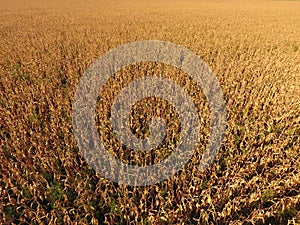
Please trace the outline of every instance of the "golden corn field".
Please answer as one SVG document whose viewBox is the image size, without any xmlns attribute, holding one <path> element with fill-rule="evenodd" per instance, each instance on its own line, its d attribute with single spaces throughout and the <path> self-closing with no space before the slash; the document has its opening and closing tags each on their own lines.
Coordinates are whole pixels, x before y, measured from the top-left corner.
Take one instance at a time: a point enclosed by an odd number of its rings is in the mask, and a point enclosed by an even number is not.
<svg viewBox="0 0 300 225">
<path fill-rule="evenodd" d="M 66 0 L 62 1 L 32 0 L 0 1 L 0 224 L 204 224 L 244 224 L 300 224 L 300 1 L 253 1 L 151 0 L 147 1 L 129 0 Z M 200 88 L 182 71 L 165 64 L 153 62 L 130 65 L 116 73 L 106 84 L 97 101 L 96 122 L 99 135 L 112 155 L 129 164 L 144 165 L 157 163 L 167 157 L 177 144 L 180 127 L 179 117 L 174 107 L 163 99 L 149 98 L 141 101 L 133 107 L 130 121 L 131 128 L 138 138 L 148 136 L 150 117 L 157 116 L 164 118 L 169 128 L 164 143 L 152 151 L 136 152 L 126 148 L 114 137 L 109 116 L 113 100 L 124 87 L 137 78 L 151 76 L 161 76 L 175 81 L 189 93 L 199 110 L 201 131 L 195 153 L 182 170 L 163 182 L 143 187 L 121 185 L 104 178 L 94 171 L 83 157 L 77 146 L 72 127 L 72 103 L 79 80 L 92 62 L 109 50 L 126 43 L 141 40 L 163 40 L 188 48 L 201 57 L 217 78 L 225 99 L 227 115 L 227 129 L 218 155 L 205 171 L 199 171 L 198 165 L 208 140 L 210 118 L 208 104 Z"/>
</svg>

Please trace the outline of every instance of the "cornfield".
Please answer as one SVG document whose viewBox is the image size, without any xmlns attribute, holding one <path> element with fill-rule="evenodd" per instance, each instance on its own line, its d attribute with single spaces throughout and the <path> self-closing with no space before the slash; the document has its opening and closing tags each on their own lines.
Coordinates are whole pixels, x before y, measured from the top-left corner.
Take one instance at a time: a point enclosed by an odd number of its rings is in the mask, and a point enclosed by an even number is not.
<svg viewBox="0 0 300 225">
<path fill-rule="evenodd" d="M 0 224 L 244 224 L 300 224 L 300 17 L 300 1 L 219 1 L 191 0 L 183 1 L 91 0 L 57 1 L 36 0 L 16 1 L 0 0 L 0 207 Z M 194 155 L 184 167 L 173 176 L 162 182 L 143 187 L 121 185 L 100 176 L 86 161 L 79 150 L 73 134 L 72 121 L 72 105 L 78 82 L 91 63 L 106 52 L 120 45 L 141 40 L 163 40 L 184 46 L 201 57 L 218 79 L 226 101 L 227 127 L 220 151 L 210 166 L 204 171 L 198 170 L 198 164 L 208 141 L 210 117 L 208 103 L 200 88 L 184 72 L 163 63 L 147 62 L 131 65 L 119 71 L 108 81 L 99 97 L 95 119 L 99 135 L 104 142 L 110 154 L 127 164 L 146 165 L 157 163 L 170 155 L 177 143 L 180 126 L 179 117 L 174 107 L 163 99 L 151 98 L 145 99 L 134 106 L 129 125 L 138 138 L 148 136 L 150 119 L 155 116 L 163 117 L 169 126 L 165 142 L 153 151 L 136 152 L 126 148 L 114 137 L 110 117 L 110 109 L 117 94 L 134 79 L 150 76 L 165 77 L 175 81 L 189 93 L 199 110 L 201 131 Z"/>
</svg>

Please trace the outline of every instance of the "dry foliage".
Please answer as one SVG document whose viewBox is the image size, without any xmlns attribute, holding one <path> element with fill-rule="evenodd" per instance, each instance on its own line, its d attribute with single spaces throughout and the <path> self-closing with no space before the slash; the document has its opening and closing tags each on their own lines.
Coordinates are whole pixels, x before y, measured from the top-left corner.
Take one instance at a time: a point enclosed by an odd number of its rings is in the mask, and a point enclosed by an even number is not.
<svg viewBox="0 0 300 225">
<path fill-rule="evenodd" d="M 250 2 L 222 1 L 148 1 L 57 1 L 16 1 L 0 0 L 0 15 L 0 202 L 0 224 L 231 224 L 300 224 L 300 87 L 300 1 L 254 1 Z M 158 99 L 146 99 L 135 106 L 131 120 L 132 129 L 140 137 L 146 136 L 150 117 L 158 115 L 166 119 L 169 126 L 169 133 L 163 147 L 142 155 L 123 148 L 113 136 L 108 116 L 112 99 L 125 84 L 138 77 L 153 75 L 167 77 L 176 81 L 191 94 L 200 111 L 202 132 L 199 136 L 200 141 L 194 156 L 184 168 L 173 177 L 159 184 L 141 188 L 121 186 L 97 175 L 81 156 L 72 133 L 72 102 L 78 81 L 91 62 L 108 50 L 121 44 L 133 41 L 150 39 L 165 40 L 187 47 L 202 57 L 218 78 L 226 100 L 228 114 L 227 129 L 223 145 L 213 164 L 204 172 L 198 171 L 197 167 L 208 138 L 210 117 L 207 103 L 201 92 L 186 75 L 171 67 L 157 63 L 133 65 L 117 73 L 106 86 L 97 105 L 97 123 L 100 134 L 112 154 L 126 162 L 144 165 L 157 162 L 170 154 L 177 140 L 179 123 L 177 114 L 170 104 Z"/>
</svg>

